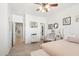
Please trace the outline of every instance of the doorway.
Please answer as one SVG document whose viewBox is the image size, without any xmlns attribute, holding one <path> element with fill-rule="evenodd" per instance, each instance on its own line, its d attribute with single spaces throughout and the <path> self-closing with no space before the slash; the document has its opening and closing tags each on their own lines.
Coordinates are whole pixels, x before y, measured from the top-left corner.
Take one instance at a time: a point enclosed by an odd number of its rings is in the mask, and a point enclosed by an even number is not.
<svg viewBox="0 0 79 59">
<path fill-rule="evenodd" d="M 23 23 L 15 23 L 15 45 L 19 45 L 23 43 L 24 43 L 23 34 Z"/>
<path fill-rule="evenodd" d="M 41 23 L 41 40 L 44 40 L 45 38 L 45 24 L 43 23 Z"/>
</svg>

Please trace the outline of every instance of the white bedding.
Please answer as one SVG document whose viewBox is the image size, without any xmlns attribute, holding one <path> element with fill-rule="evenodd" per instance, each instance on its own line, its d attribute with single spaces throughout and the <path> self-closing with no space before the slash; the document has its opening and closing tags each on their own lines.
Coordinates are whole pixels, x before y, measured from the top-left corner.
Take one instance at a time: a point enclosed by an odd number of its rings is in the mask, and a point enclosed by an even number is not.
<svg viewBox="0 0 79 59">
<path fill-rule="evenodd" d="M 42 44 L 41 47 L 44 51 L 46 51 L 49 55 L 54 56 L 79 56 L 79 44 L 74 43 L 63 40 L 57 40 L 59 41 L 54 41 Z"/>
</svg>

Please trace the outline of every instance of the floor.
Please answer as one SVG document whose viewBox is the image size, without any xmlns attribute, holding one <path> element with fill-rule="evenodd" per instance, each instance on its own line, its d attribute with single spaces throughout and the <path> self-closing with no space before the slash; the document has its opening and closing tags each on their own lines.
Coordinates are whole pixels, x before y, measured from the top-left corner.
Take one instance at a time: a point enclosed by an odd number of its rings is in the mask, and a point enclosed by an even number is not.
<svg viewBox="0 0 79 59">
<path fill-rule="evenodd" d="M 23 38 L 20 36 L 16 36 L 15 46 L 19 45 L 24 43 Z"/>
<path fill-rule="evenodd" d="M 20 43 L 19 45 L 16 45 L 12 48 L 11 49 L 8 55 L 9 56 L 30 56 L 31 52 L 36 50 L 40 49 L 40 45 L 44 42 L 42 41 L 38 42 L 29 44 Z"/>
</svg>

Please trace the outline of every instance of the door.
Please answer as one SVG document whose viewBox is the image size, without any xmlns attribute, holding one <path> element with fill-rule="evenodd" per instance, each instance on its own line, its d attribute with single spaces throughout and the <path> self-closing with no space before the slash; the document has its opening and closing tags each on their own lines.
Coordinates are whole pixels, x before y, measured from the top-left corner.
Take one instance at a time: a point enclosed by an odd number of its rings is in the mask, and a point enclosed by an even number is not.
<svg viewBox="0 0 79 59">
<path fill-rule="evenodd" d="M 41 23 L 41 39 L 44 39 L 45 35 L 45 24 Z"/>
</svg>

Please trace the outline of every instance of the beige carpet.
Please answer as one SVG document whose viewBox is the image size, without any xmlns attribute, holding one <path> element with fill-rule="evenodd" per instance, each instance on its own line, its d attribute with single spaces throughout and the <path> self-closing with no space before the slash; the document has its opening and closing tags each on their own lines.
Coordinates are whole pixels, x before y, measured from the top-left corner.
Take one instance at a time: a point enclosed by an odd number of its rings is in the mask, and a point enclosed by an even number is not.
<svg viewBox="0 0 79 59">
<path fill-rule="evenodd" d="M 15 46 L 12 48 L 11 49 L 8 55 L 9 56 L 30 56 L 31 52 L 36 50 L 40 49 L 40 45 L 44 42 L 41 41 L 37 43 L 36 41 L 36 43 L 26 44 L 23 43 Z"/>
</svg>

